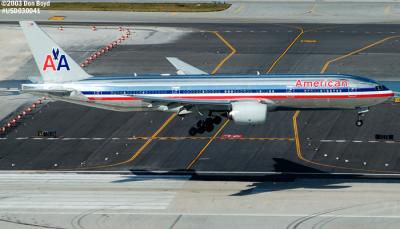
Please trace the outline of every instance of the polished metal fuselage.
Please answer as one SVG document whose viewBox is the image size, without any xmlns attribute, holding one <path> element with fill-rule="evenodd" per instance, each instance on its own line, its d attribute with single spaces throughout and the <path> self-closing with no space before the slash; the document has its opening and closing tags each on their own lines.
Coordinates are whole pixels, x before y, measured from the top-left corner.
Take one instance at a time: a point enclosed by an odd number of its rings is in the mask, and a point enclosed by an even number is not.
<svg viewBox="0 0 400 229">
<path fill-rule="evenodd" d="M 263 75 L 257 76 L 251 75 L 191 76 L 153 76 L 131 77 L 96 77 L 89 79 L 75 82 L 61 83 L 28 84 L 23 85 L 23 90 L 32 93 L 47 96 L 54 99 L 89 106 L 112 110 L 125 111 L 155 110 L 174 111 L 174 109 L 165 109 L 165 102 L 153 104 L 141 97 L 166 100 L 170 99 L 172 104 L 180 104 L 176 101 L 182 100 L 181 104 L 192 103 L 213 106 L 218 105 L 228 105 L 231 101 L 254 100 L 268 104 L 269 110 L 326 109 L 354 109 L 372 106 L 388 100 L 393 96 L 393 92 L 386 88 L 379 88 L 380 84 L 366 78 L 346 75 L 308 75 Z"/>
</svg>

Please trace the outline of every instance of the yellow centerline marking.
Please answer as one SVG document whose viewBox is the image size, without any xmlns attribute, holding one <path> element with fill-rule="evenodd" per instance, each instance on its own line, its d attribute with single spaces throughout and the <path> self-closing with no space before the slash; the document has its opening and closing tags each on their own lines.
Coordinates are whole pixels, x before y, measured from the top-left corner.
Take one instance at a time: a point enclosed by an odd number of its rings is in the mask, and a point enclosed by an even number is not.
<svg viewBox="0 0 400 229">
<path fill-rule="evenodd" d="M 51 16 L 53 17 L 49 17 L 48 20 L 52 20 L 57 21 L 64 20 L 65 18 L 65 16 Z"/>
<path fill-rule="evenodd" d="M 227 119 L 224 123 L 218 130 L 211 138 L 207 143 L 197 155 L 186 168 L 186 170 L 190 170 L 200 157 L 205 151 L 211 143 L 215 140 L 218 135 L 222 130 L 229 122 L 231 120 Z"/>
<path fill-rule="evenodd" d="M 120 163 L 127 163 L 134 160 L 137 156 L 139 156 L 142 151 L 148 146 L 169 123 L 176 117 L 177 113 L 173 113 L 163 124 L 163 125 L 158 128 L 156 132 L 152 135 L 150 139 L 147 140 L 145 144 L 143 144 L 141 148 L 139 148 L 133 156 L 127 160 Z"/>
<path fill-rule="evenodd" d="M 134 153 L 132 157 L 127 160 L 117 163 L 106 165 L 101 165 L 92 167 L 78 168 L 81 169 L 87 169 L 102 168 L 115 166 L 125 164 L 131 162 L 140 155 L 149 144 L 155 139 L 157 139 L 157 137 L 162 130 L 178 115 L 175 113 L 168 118 L 146 142 Z M 213 31 L 213 32 L 231 51 L 231 53 L 222 60 L 219 63 L 212 72 L 211 74 L 215 74 L 226 61 L 232 56 L 236 53 L 236 49 L 225 40 L 217 31 Z"/>
<path fill-rule="evenodd" d="M 93 169 L 111 167 L 116 166 L 128 163 L 132 161 L 140 155 L 144 150 L 156 137 L 175 117 L 177 114 L 175 113 L 171 115 L 157 130 L 140 148 L 128 159 L 124 161 L 112 164 L 103 165 L 88 167 L 81 167 L 76 169 Z"/>
<path fill-rule="evenodd" d="M 235 48 L 226 40 L 217 32 L 215 30 L 213 33 L 231 50 L 230 54 L 229 54 L 222 60 L 220 62 L 214 69 L 211 73 L 211 74 L 215 74 L 222 66 L 225 62 L 229 59 L 237 52 Z"/>
<path fill-rule="evenodd" d="M 186 168 L 187 170 L 191 169 L 212 142 L 216 139 L 217 139 L 217 135 L 222 131 L 224 127 L 228 124 L 229 120 L 227 120 L 218 130 L 208 142 Z M 273 63 L 269 69 L 268 68 L 267 73 L 270 73 L 283 57 L 297 41 L 303 34 L 304 32 L 303 28 L 295 26 L 295 28 L 299 29 L 301 31 L 283 52 Z M 221 67 L 223 63 L 233 55 L 236 53 L 236 49 L 228 42 L 217 32 L 213 33 L 218 37 L 231 49 L 231 53 L 225 58 L 222 61 L 213 72 L 213 74 Z"/>
<path fill-rule="evenodd" d="M 336 168 L 343 169 L 359 171 L 365 172 L 384 173 L 399 173 L 399 171 L 388 171 L 376 170 L 356 168 L 347 167 L 328 164 L 321 163 L 317 162 L 304 158 L 303 153 L 302 155 L 299 133 L 298 128 L 297 119 L 300 113 L 300 111 L 296 111 L 294 115 L 293 116 L 293 127 L 296 150 L 297 157 L 301 160 L 312 164 L 324 167 Z M 325 73 L 331 63 L 338 61 L 358 53 L 366 50 L 370 48 L 383 43 L 391 39 L 398 38 L 400 38 L 400 36 L 391 36 L 382 39 L 358 49 L 351 52 L 328 61 L 325 63 L 320 72 L 321 74 Z"/>
<path fill-rule="evenodd" d="M 275 60 L 269 68 L 268 67 L 267 73 L 270 73 L 279 62 L 286 54 L 295 43 L 301 38 L 304 33 L 304 29 L 300 27 L 295 27 L 300 30 L 300 32 L 293 40 L 280 56 Z"/>
<path fill-rule="evenodd" d="M 300 140 L 298 132 L 297 119 L 300 113 L 300 111 L 296 111 L 293 117 L 293 126 L 296 148 L 296 153 L 299 159 L 306 162 L 324 167 L 334 168 L 347 169 L 358 171 L 366 172 L 385 173 L 398 173 L 398 171 L 388 171 L 374 170 L 368 169 L 352 168 L 348 167 L 325 164 L 306 159 L 307 158 L 304 158 L 301 151 Z"/>
<path fill-rule="evenodd" d="M 305 40 L 301 40 L 301 43 L 316 43 L 319 41 L 317 40 L 303 39 Z"/>
<path fill-rule="evenodd" d="M 385 42 L 391 39 L 398 38 L 400 38 L 400 36 L 391 36 L 377 41 L 364 47 L 353 51 L 349 53 L 342 56 L 340 56 L 331 60 L 328 60 L 324 65 L 320 72 L 321 74 L 325 73 L 331 63 L 341 60 L 348 57 L 366 50 L 370 48 Z"/>
<path fill-rule="evenodd" d="M 266 137 L 236 137 L 238 138 L 232 137 L 227 137 L 219 136 L 221 137 L 216 137 L 216 139 L 223 140 L 262 140 L 281 141 L 292 141 L 295 139 L 293 138 L 286 138 Z M 165 136 L 159 137 L 157 136 L 152 139 L 159 140 L 208 140 L 212 138 L 213 137 L 199 137 L 179 136 Z M 153 137 L 142 136 L 136 136 L 138 137 L 132 137 L 127 139 L 130 140 L 147 140 Z"/>
<path fill-rule="evenodd" d="M 226 61 L 230 58 L 237 52 L 235 48 L 223 37 L 216 31 L 212 32 L 231 50 L 230 54 L 229 54 L 222 60 L 221 61 L 212 72 L 211 74 L 215 74 Z M 193 166 L 204 152 L 212 142 L 216 139 L 217 135 L 221 132 L 224 127 L 229 123 L 229 119 L 227 119 L 223 125 L 222 125 L 208 142 L 197 155 L 186 168 L 187 169 L 191 169 Z"/>
</svg>

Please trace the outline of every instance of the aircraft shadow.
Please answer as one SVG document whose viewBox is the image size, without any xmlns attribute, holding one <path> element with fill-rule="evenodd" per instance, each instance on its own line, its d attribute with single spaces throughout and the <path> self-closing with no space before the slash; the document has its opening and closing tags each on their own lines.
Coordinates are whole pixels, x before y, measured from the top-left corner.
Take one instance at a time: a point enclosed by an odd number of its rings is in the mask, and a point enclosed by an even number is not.
<svg viewBox="0 0 400 229">
<path fill-rule="evenodd" d="M 276 191 L 298 189 L 342 189 L 352 187 L 343 183 L 354 182 L 385 183 L 400 183 L 399 177 L 367 177 L 355 174 L 332 174 L 294 162 L 280 158 L 273 158 L 274 162 L 274 171 L 278 173 L 250 173 L 212 172 L 205 172 L 193 170 L 173 170 L 165 172 L 158 172 L 143 170 L 130 170 L 133 176 L 127 176 L 123 179 L 113 181 L 113 183 L 122 183 L 157 179 L 180 180 L 186 180 L 185 176 L 189 176 L 191 181 L 210 181 L 233 182 L 253 182 L 244 189 L 230 196 L 243 196 Z"/>
</svg>

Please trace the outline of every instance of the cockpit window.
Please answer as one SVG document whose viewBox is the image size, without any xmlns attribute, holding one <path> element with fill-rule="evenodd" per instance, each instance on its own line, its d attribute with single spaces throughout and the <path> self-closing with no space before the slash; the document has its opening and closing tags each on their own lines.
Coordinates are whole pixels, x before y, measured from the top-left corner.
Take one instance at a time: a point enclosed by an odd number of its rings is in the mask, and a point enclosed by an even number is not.
<svg viewBox="0 0 400 229">
<path fill-rule="evenodd" d="M 382 91 L 387 90 L 389 89 L 385 86 L 383 85 L 379 85 L 374 88 L 378 91 Z"/>
</svg>

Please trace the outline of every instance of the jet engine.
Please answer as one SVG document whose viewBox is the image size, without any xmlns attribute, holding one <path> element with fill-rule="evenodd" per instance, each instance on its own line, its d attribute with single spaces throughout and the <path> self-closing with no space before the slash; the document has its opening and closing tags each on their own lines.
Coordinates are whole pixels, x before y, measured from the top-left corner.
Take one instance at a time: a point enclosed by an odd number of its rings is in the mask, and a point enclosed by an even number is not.
<svg viewBox="0 0 400 229">
<path fill-rule="evenodd" d="M 263 104 L 256 101 L 243 101 L 239 102 L 235 102 L 231 104 L 232 106 L 232 110 L 230 111 L 229 116 L 235 123 L 243 125 L 251 125 L 262 124 L 266 122 L 267 114 L 267 104 Z"/>
</svg>

